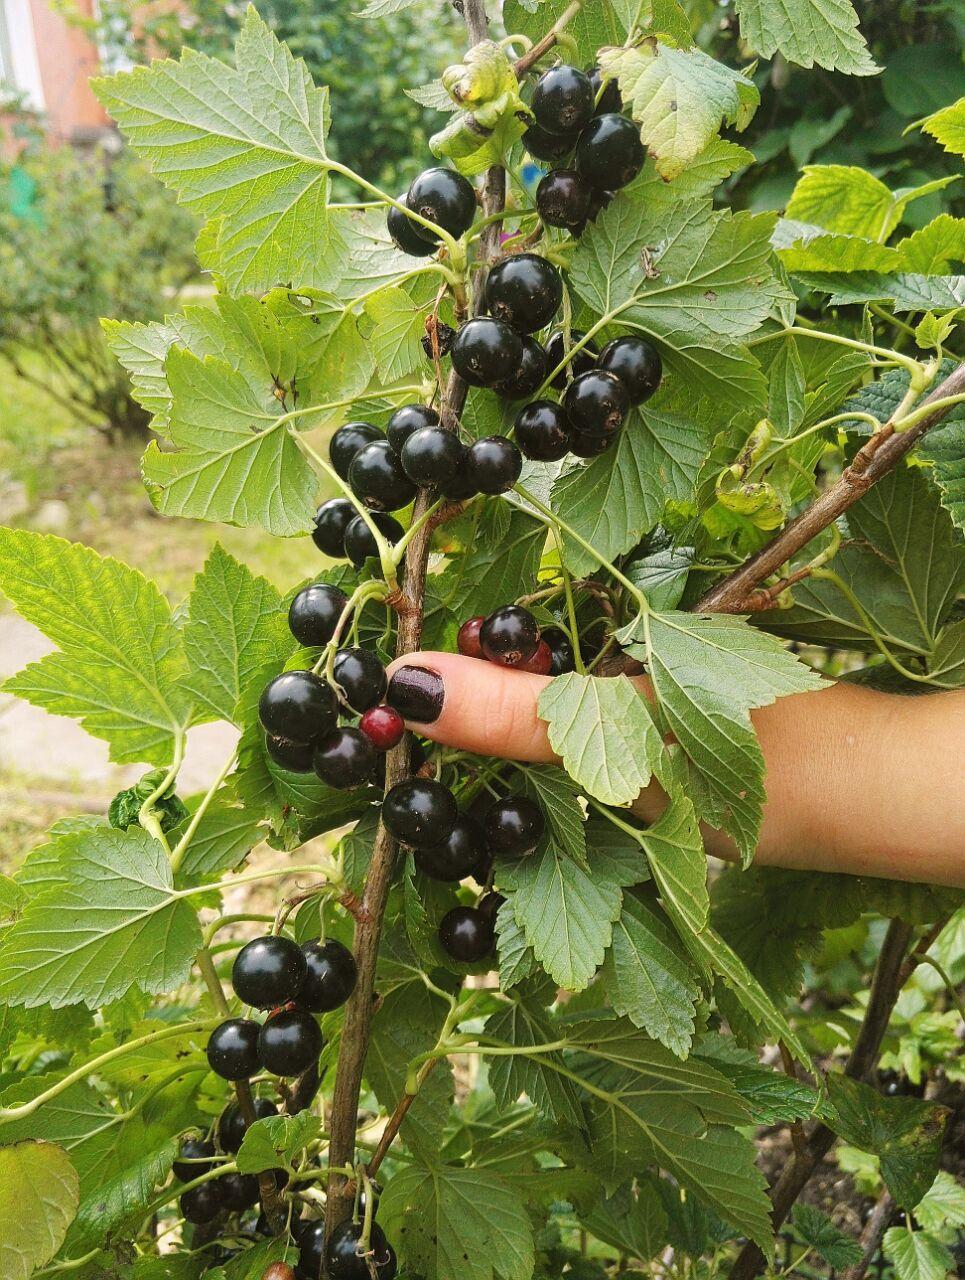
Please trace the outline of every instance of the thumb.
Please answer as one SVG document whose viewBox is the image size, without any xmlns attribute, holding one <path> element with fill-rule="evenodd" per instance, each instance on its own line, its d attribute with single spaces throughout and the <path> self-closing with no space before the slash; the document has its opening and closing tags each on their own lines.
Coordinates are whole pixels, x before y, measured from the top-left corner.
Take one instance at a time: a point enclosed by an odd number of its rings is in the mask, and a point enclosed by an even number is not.
<svg viewBox="0 0 965 1280">
<path fill-rule="evenodd" d="M 419 652 L 395 660 L 389 668 L 390 680 L 386 699 L 416 732 L 437 742 L 482 755 L 533 762 L 559 762 L 549 743 L 545 724 L 537 715 L 537 700 L 551 678 L 506 668 L 486 661 L 449 652 Z"/>
</svg>

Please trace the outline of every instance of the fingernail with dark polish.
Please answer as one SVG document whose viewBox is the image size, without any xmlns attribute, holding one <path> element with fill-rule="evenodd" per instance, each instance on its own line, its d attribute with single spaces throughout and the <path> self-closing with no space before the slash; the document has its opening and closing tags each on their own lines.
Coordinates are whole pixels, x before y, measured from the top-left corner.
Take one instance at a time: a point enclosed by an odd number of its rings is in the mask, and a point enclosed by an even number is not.
<svg viewBox="0 0 965 1280">
<path fill-rule="evenodd" d="M 428 668 L 407 665 L 397 669 L 391 678 L 385 700 L 407 720 L 423 723 L 433 723 L 442 712 L 444 697 L 444 686 L 441 676 L 435 671 Z"/>
</svg>

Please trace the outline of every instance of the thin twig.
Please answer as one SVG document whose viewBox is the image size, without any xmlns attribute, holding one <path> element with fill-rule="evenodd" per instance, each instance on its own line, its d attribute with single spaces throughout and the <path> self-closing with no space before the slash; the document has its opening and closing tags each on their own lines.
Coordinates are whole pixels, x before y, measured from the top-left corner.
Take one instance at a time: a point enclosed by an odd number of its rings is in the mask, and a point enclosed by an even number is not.
<svg viewBox="0 0 965 1280">
<path fill-rule="evenodd" d="M 563 13 L 551 29 L 543 38 L 533 45 L 531 49 L 514 64 L 514 69 L 519 79 L 557 43 L 559 35 L 580 10 L 581 4 L 578 0 L 574 0 Z"/>
<path fill-rule="evenodd" d="M 890 1222 L 894 1208 L 894 1202 L 889 1192 L 884 1191 L 877 1202 L 866 1224 L 861 1237 L 862 1256 L 860 1260 L 841 1274 L 841 1280 L 863 1280 L 870 1264 L 880 1249 L 883 1236 Z"/>
</svg>

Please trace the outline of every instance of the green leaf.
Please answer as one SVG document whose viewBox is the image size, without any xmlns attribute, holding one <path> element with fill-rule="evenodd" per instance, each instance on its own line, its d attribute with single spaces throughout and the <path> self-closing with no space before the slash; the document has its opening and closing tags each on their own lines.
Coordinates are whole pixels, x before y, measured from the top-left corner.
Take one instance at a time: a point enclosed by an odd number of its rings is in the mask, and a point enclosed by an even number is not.
<svg viewBox="0 0 965 1280">
<path fill-rule="evenodd" d="M 178 886 L 193 885 L 212 881 L 226 871 L 234 870 L 242 863 L 252 849 L 266 834 L 259 814 L 230 804 L 227 796 L 219 794 L 207 808 L 185 852 L 176 876 Z M 178 830 L 172 837 L 174 844 L 182 832 Z"/>
<path fill-rule="evenodd" d="M 374 294 L 365 302 L 365 311 L 375 324 L 371 337 L 372 351 L 383 383 L 389 383 L 403 377 L 424 363 L 425 357 L 420 341 L 425 335 L 426 307 L 416 302 L 404 288 L 389 287 Z"/>
<path fill-rule="evenodd" d="M 465 1280 L 531 1280 L 535 1261 L 532 1227 L 522 1198 L 497 1175 L 483 1169 L 414 1165 L 393 1174 L 380 1200 L 379 1219 L 390 1238 L 397 1241 L 405 1268 L 430 1280 L 445 1280 L 457 1274 Z"/>
<path fill-rule="evenodd" d="M 87 731 L 109 743 L 111 759 L 118 763 L 169 764 L 173 756 L 174 742 L 188 722 L 190 706 L 184 690 L 184 657 L 180 637 L 172 621 L 170 608 L 154 583 L 116 560 L 57 537 L 23 530 L 0 529 L 0 587 L 20 614 L 42 631 L 60 650 L 31 664 L 7 681 L 4 689 L 54 713 L 76 717 Z"/>
<path fill-rule="evenodd" d="M 204 709 L 205 717 L 238 722 L 238 704 L 242 691 L 254 682 L 262 685 L 281 668 L 293 645 L 278 591 L 265 579 L 254 575 L 216 543 L 200 573 L 196 576 L 187 604 L 188 616 L 184 631 L 184 646 L 191 669 L 188 684 L 197 706 Z"/>
<path fill-rule="evenodd" d="M 891 302 L 896 313 L 956 310 L 965 305 L 965 277 L 900 273 L 893 275 L 883 275 L 872 272 L 856 272 L 848 276 L 830 272 L 802 272 L 797 272 L 797 278 L 806 286 L 829 294 L 828 304 L 834 306 L 879 301 Z"/>
<path fill-rule="evenodd" d="M 869 1086 L 839 1074 L 828 1075 L 829 1098 L 834 1110 L 831 1126 L 845 1141 L 879 1156 L 883 1180 L 899 1206 L 911 1212 L 931 1187 L 937 1174 L 943 1134 L 949 1112 L 947 1108 L 933 1103 L 905 1097 L 885 1097 Z"/>
<path fill-rule="evenodd" d="M 319 1118 L 307 1110 L 292 1116 L 280 1115 L 258 1120 L 247 1129 L 236 1158 L 238 1169 L 243 1173 L 255 1173 L 282 1167 L 291 1168 L 300 1152 L 318 1135 L 321 1126 Z"/>
<path fill-rule="evenodd" d="M 965 219 L 943 213 L 896 244 L 895 251 L 900 255 L 902 267 L 908 272 L 926 274 L 938 274 L 949 271 L 955 264 L 965 259 Z"/>
<path fill-rule="evenodd" d="M 897 271 L 903 264 L 903 259 L 898 250 L 859 235 L 827 232 L 821 227 L 798 222 L 788 218 L 779 221 L 772 240 L 783 264 L 790 273 L 820 272 Z"/>
<path fill-rule="evenodd" d="M 611 1007 L 683 1059 L 687 1057 L 694 1037 L 696 1004 L 700 994 L 681 943 L 659 914 L 639 898 L 625 894 L 621 914 L 613 927 L 613 940 L 602 969 L 602 979 Z"/>
<path fill-rule="evenodd" d="M 73 1253 L 85 1252 L 98 1245 L 105 1247 L 114 1241 L 124 1242 L 135 1234 L 158 1188 L 166 1181 L 178 1151 L 177 1141 L 170 1139 L 159 1148 L 138 1154 L 120 1171 L 85 1196 L 68 1236 L 69 1251 Z"/>
<path fill-rule="evenodd" d="M 679 603 L 683 595 L 696 554 L 694 547 L 654 545 L 643 554 L 624 565 L 624 574 L 643 592 L 651 608 L 658 610 L 671 610 Z"/>
<path fill-rule="evenodd" d="M 707 862 L 692 800 L 678 792 L 672 793 L 671 802 L 657 821 L 639 834 L 640 844 L 645 849 L 648 862 L 666 908 L 677 923 L 681 935 L 702 930 L 708 924 L 710 905 L 707 884 Z"/>
<path fill-rule="evenodd" d="M 202 236 L 204 265 L 220 274 L 232 292 L 260 292 L 280 282 L 296 286 L 317 284 L 317 262 L 326 239 L 329 166 L 324 142 L 329 127 L 328 91 L 314 87 L 304 63 L 294 58 L 250 6 L 236 48 L 236 67 L 186 48 L 180 61 L 158 60 L 149 66 L 92 81 L 95 92 L 125 133 L 133 150 L 147 160 L 158 177 L 177 193 L 180 201 L 209 221 Z"/>
<path fill-rule="evenodd" d="M 314 472 L 300 450 L 271 390 L 257 390 L 225 361 L 208 356 L 203 360 L 176 346 L 170 352 L 164 365 L 173 396 L 168 437 L 175 450 L 162 452 L 155 441 L 150 444 L 141 463 L 144 481 L 154 506 L 164 514 L 219 521 L 237 526 L 258 525 L 278 537 L 307 532 L 314 512 L 317 483 Z"/>
<path fill-rule="evenodd" d="M 934 113 L 921 123 L 922 130 L 936 139 L 946 151 L 959 156 L 965 155 L 965 96 L 956 102 Z"/>
<path fill-rule="evenodd" d="M 559 1053 L 545 1053 L 529 1056 L 522 1054 L 494 1056 L 489 1060 L 489 1081 L 499 1107 L 507 1112 L 524 1093 L 539 1111 L 553 1121 L 583 1128 L 584 1120 L 581 1102 L 572 1082 L 556 1070 L 563 1062 Z M 534 999 L 518 994 L 513 1001 L 488 1018 L 486 1025 L 486 1035 L 522 1049 L 551 1043 L 556 1037 L 556 1031 L 545 1012 Z"/>
<path fill-rule="evenodd" d="M 561 758 L 567 771 L 589 794 L 606 803 L 625 804 L 635 799 L 650 780 L 654 765 L 662 751 L 662 740 L 642 696 L 625 676 L 598 678 L 572 672 L 555 678 L 543 691 L 538 702 L 538 716 L 547 723 L 550 744 Z"/>
<path fill-rule="evenodd" d="M 526 940 L 525 933 L 517 922 L 512 903 L 508 901 L 499 906 L 496 921 L 497 949 L 499 960 L 500 989 L 507 992 L 515 985 L 531 976 L 536 966 L 535 955 Z"/>
<path fill-rule="evenodd" d="M 750 1108 L 754 1125 L 790 1124 L 813 1116 L 818 1111 L 819 1095 L 812 1087 L 775 1069 L 761 1065 L 753 1053 L 740 1047 L 732 1036 L 724 1036 L 718 1033 L 708 1033 L 701 1037 L 695 1050 L 695 1056 L 706 1061 L 729 1080 Z"/>
<path fill-rule="evenodd" d="M 862 1247 L 858 1241 L 842 1232 L 828 1217 L 813 1205 L 799 1204 L 794 1207 L 792 1223 L 796 1234 L 802 1242 L 810 1247 L 835 1270 L 841 1270 L 858 1262 L 862 1256 Z"/>
<path fill-rule="evenodd" d="M 616 1189 L 611 1196 L 603 1195 L 589 1214 L 580 1216 L 581 1224 L 593 1235 L 629 1258 L 647 1262 L 663 1249 L 668 1241 L 668 1226 L 666 1214 L 653 1178 L 643 1174 L 633 1185 L 625 1184 Z"/>
<path fill-rule="evenodd" d="M 620 22 L 613 3 L 584 5 L 566 26 L 566 35 L 575 42 L 576 56 L 572 60 L 579 65 L 596 60 L 598 50 L 605 45 L 621 44 L 626 34 L 625 25 Z M 503 11 L 503 24 L 507 32 L 523 34 L 535 43 L 542 38 L 568 7 L 568 0 L 506 0 Z"/>
<path fill-rule="evenodd" d="M 934 1182 L 913 1211 L 915 1218 L 925 1230 L 939 1232 L 949 1228 L 965 1226 L 965 1187 L 946 1171 L 939 1171 Z"/>
<path fill-rule="evenodd" d="M 342 859 L 343 872 L 347 886 L 355 893 L 360 894 L 365 882 L 374 847 L 374 843 L 379 824 L 379 809 L 374 806 L 362 815 L 353 828 L 342 837 L 338 846 L 337 853 Z"/>
<path fill-rule="evenodd" d="M 524 771 L 527 790 L 540 805 L 549 826 L 552 837 L 567 855 L 585 867 L 587 862 L 585 821 L 577 790 L 568 775 L 562 770 L 550 765 L 527 765 Z"/>
<path fill-rule="evenodd" d="M 659 175 L 671 181 L 715 139 L 723 124 L 733 124 L 739 129 L 746 128 L 760 100 L 756 85 L 749 78 L 724 66 L 697 48 L 675 48 L 651 38 L 633 47 L 601 50 L 599 61 L 602 70 L 617 79 L 623 100 L 638 125 Z"/>
<path fill-rule="evenodd" d="M 18 921 L 4 934 L 0 949 L 0 1000 L 29 1007 L 47 1003 L 55 1007 L 81 1002 L 93 1009 L 125 995 L 133 987 L 152 994 L 170 991 L 186 979 L 202 937 L 196 914 L 186 901 L 174 898 L 170 863 L 161 845 L 141 829 L 124 832 L 109 830 L 73 834 L 62 837 L 60 870 L 66 879 L 31 900 Z"/>
<path fill-rule="evenodd" d="M 810 165 L 805 167 L 786 207 L 786 218 L 815 225 L 828 231 L 878 242 L 886 241 L 900 221 L 908 204 L 927 192 L 925 187 L 903 189 L 893 193 L 885 184 L 865 170 L 853 166 L 833 165 Z M 928 189 L 933 189 L 933 184 L 926 184 Z"/>
<path fill-rule="evenodd" d="M 865 39 L 858 29 L 858 17 L 850 0 L 738 0 L 737 6 L 742 36 L 756 53 L 768 59 L 778 51 L 789 61 L 808 68 L 815 65 L 853 75 L 873 75 L 879 70 L 869 53 Z"/>
<path fill-rule="evenodd" d="M 897 1226 L 888 1228 L 883 1237 L 883 1248 L 885 1256 L 893 1263 L 898 1280 L 943 1280 L 952 1275 L 954 1259 L 950 1251 L 938 1239 L 924 1231 L 914 1231 L 909 1228 Z"/>
<path fill-rule="evenodd" d="M 79 1200 L 78 1178 L 67 1154 L 61 1147 L 47 1142 L 25 1141 L 0 1148 L 0 1272 L 6 1280 L 25 1280 L 54 1257 L 64 1240 L 68 1227 L 76 1212 Z"/>
<path fill-rule="evenodd" d="M 647 665 L 661 711 L 678 742 L 700 772 L 706 788 L 707 812 L 701 815 L 733 836 L 748 863 L 756 847 L 764 799 L 762 755 L 750 721 L 749 710 L 772 703 L 778 696 L 821 687 L 821 679 L 786 650 L 740 619 L 721 615 L 706 617 L 681 613 L 647 613 L 617 634 L 632 654 Z"/>
</svg>

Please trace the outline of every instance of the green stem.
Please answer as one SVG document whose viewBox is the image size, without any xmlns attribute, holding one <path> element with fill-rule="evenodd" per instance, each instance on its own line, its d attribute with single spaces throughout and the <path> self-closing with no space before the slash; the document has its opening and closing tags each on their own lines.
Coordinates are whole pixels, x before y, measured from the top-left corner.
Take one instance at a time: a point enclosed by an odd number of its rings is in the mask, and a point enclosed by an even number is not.
<svg viewBox="0 0 965 1280">
<path fill-rule="evenodd" d="M 195 834 L 217 791 L 235 763 L 237 756 L 237 748 L 231 754 L 199 803 L 188 825 L 170 856 L 172 871 L 175 875 L 180 868 L 185 854 Z"/>
<path fill-rule="evenodd" d="M 554 536 L 560 561 L 567 612 L 573 646 L 575 670 L 582 675 L 586 675 L 586 669 L 580 646 L 579 633 L 571 576 L 564 562 L 564 544 L 559 531 L 554 529 Z"/>
<path fill-rule="evenodd" d="M 312 669 L 315 674 L 320 673 L 324 667 L 327 682 L 334 687 L 336 683 L 334 676 L 334 662 L 346 624 L 353 615 L 362 608 L 369 599 L 385 599 L 387 589 L 383 583 L 370 580 L 360 584 L 351 595 L 344 606 L 330 640 Z"/>
<path fill-rule="evenodd" d="M 819 567 L 814 569 L 811 576 L 831 582 L 845 597 L 858 616 L 872 642 L 893 669 L 905 678 L 916 683 L 929 683 L 929 676 L 915 673 L 906 668 L 890 651 L 854 592 L 834 570 Z"/>
<path fill-rule="evenodd" d="M 413 211 L 403 202 L 391 196 L 356 173 L 349 167 L 333 160 L 328 160 L 325 167 L 340 174 L 374 196 L 380 201 L 399 210 L 408 218 L 417 223 L 437 236 L 449 251 L 450 259 L 456 262 L 460 256 L 460 248 L 457 242 L 445 229 Z"/>
<path fill-rule="evenodd" d="M 548 375 L 541 386 L 535 394 L 534 399 L 541 398 L 559 374 L 564 372 L 574 356 L 588 344 L 595 335 L 625 310 L 630 307 L 635 299 L 632 299 L 605 314 L 578 340 L 567 349 L 564 342 L 564 355 L 562 360 Z"/>
<path fill-rule="evenodd" d="M 861 351 L 869 355 L 877 356 L 890 364 L 896 364 L 904 366 L 915 380 L 921 377 L 924 369 L 922 363 L 897 351 L 823 330 L 807 328 L 797 324 L 749 339 L 746 345 L 752 347 L 790 334 L 799 335 L 808 339 L 824 341 Z"/>
<path fill-rule="evenodd" d="M 892 424 L 896 432 L 903 432 L 913 427 L 920 421 L 934 412 L 965 402 L 965 393 L 935 399 L 919 407 L 900 419 L 896 418 Z"/>
<path fill-rule="evenodd" d="M 249 922 L 270 923 L 275 917 L 263 914 L 247 913 L 239 913 L 219 917 L 208 925 L 203 934 L 204 946 L 210 947 L 211 942 L 218 932 L 237 923 Z"/>
<path fill-rule="evenodd" d="M 417 520 L 413 522 L 400 540 L 394 544 L 392 553 L 395 564 L 400 564 L 409 543 L 425 525 L 429 522 L 445 503 L 445 499 L 439 499 L 427 508 Z"/>
<path fill-rule="evenodd" d="M 170 857 L 171 851 L 166 835 L 162 829 L 161 820 L 155 810 L 155 805 L 165 795 L 176 779 L 184 757 L 186 736 L 183 730 L 179 730 L 175 736 L 174 749 L 172 763 L 162 780 L 142 804 L 138 816 L 139 824 L 162 845 Z"/>
</svg>

